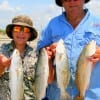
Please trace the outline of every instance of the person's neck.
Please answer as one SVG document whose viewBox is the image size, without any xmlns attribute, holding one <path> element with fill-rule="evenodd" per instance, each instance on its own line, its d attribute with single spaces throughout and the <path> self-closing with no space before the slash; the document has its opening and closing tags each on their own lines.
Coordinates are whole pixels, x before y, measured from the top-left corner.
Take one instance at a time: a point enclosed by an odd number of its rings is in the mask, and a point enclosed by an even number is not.
<svg viewBox="0 0 100 100">
<path fill-rule="evenodd" d="M 75 13 L 73 16 L 73 13 L 69 13 L 71 14 L 67 13 L 66 16 L 68 21 L 73 27 L 74 28 L 78 27 L 77 26 L 81 21 L 85 15 L 85 14 L 84 10 L 82 11 L 75 15 Z"/>
<path fill-rule="evenodd" d="M 17 45 L 16 43 L 16 48 L 19 50 L 20 54 L 23 54 L 25 50 L 26 45 Z"/>
</svg>

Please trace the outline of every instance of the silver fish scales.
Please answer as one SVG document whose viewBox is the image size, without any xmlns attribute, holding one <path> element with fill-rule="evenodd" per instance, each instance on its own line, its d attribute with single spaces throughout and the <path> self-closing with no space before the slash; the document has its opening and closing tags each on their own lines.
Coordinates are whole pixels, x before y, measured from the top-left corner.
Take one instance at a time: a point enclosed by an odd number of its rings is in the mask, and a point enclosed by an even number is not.
<svg viewBox="0 0 100 100">
<path fill-rule="evenodd" d="M 83 49 L 78 59 L 76 73 L 75 77 L 76 76 L 75 80 L 77 87 L 79 91 L 79 95 L 74 98 L 74 100 L 84 100 L 85 93 L 89 86 L 91 74 L 93 65 L 93 63 L 88 60 L 88 57 L 92 56 L 95 52 L 96 50 L 96 42 L 93 40 L 89 42 Z"/>
<path fill-rule="evenodd" d="M 41 99 L 45 97 L 46 89 L 47 85 L 48 87 L 48 82 L 49 70 L 48 59 L 47 50 L 46 52 L 45 48 L 42 48 L 40 51 L 39 57 L 37 65 L 36 73 L 35 86 L 36 100 L 43 100 Z"/>
<path fill-rule="evenodd" d="M 23 72 L 22 63 L 22 59 L 21 59 L 19 51 L 16 49 L 13 51 L 13 53 L 11 57 L 11 65 L 9 71 L 9 85 L 11 93 L 11 100 L 23 100 L 23 95 L 24 91 L 23 86 Z"/>
<path fill-rule="evenodd" d="M 60 100 L 69 100 L 70 98 L 69 94 L 66 92 L 66 89 L 69 83 L 70 78 L 70 74 L 68 62 L 67 54 L 66 50 L 67 51 L 65 47 L 64 42 L 61 38 L 58 42 L 56 49 L 56 53 L 55 58 L 56 67 L 57 81 L 58 86 L 60 89 Z"/>
</svg>

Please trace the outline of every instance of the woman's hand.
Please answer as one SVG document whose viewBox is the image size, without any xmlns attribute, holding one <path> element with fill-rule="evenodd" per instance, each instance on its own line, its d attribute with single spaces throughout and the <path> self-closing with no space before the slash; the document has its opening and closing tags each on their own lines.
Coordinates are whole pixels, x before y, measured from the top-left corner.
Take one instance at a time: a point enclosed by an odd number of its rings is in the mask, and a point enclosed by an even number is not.
<svg viewBox="0 0 100 100">
<path fill-rule="evenodd" d="M 0 75 L 2 75 L 2 73 L 3 73 L 5 68 L 10 66 L 11 60 L 11 59 L 4 56 L 5 55 L 0 54 Z"/>
</svg>

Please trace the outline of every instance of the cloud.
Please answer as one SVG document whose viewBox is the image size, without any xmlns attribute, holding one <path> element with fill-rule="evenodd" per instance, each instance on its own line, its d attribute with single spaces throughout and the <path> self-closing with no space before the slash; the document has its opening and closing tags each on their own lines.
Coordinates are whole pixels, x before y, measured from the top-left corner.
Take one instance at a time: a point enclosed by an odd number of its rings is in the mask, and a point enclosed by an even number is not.
<svg viewBox="0 0 100 100">
<path fill-rule="evenodd" d="M 61 12 L 62 9 L 58 7 L 54 4 L 50 4 L 48 5 L 44 6 L 46 7 L 40 7 L 43 8 L 39 10 L 41 11 L 35 13 L 35 15 L 33 11 L 33 13 L 32 17 L 33 15 L 33 21 L 35 21 L 35 25 L 40 31 L 42 27 L 43 28 L 50 20 L 51 19 L 56 16 L 62 13 Z"/>
<path fill-rule="evenodd" d="M 6 25 L 10 22 L 11 22 L 11 20 L 13 17 L 14 16 L 18 13 L 21 12 L 21 7 L 16 6 L 18 7 L 12 7 L 7 0 L 5 0 L 1 2 L 0 5 L 0 14 L 1 12 L 0 19 L 0 28 L 5 28 Z"/>
<path fill-rule="evenodd" d="M 4 0 L 6 1 L 3 1 L 0 5 L 0 11 L 13 12 L 20 11 L 22 9 L 19 7 L 14 7 L 14 8 L 9 5 L 8 1 Z"/>
</svg>

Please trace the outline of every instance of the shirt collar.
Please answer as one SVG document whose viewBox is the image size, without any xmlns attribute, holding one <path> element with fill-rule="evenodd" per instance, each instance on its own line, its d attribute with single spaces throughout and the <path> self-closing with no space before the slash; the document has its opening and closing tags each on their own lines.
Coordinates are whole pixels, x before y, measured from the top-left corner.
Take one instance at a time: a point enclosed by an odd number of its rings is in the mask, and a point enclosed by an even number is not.
<svg viewBox="0 0 100 100">
<path fill-rule="evenodd" d="M 68 22 L 66 18 L 65 12 L 65 11 L 61 13 L 63 14 L 61 14 L 59 19 L 64 22 L 67 23 L 68 23 Z M 90 15 L 90 11 L 88 9 L 84 9 L 86 13 L 85 17 L 83 18 L 86 19 L 88 19 L 86 18 Z"/>
</svg>

